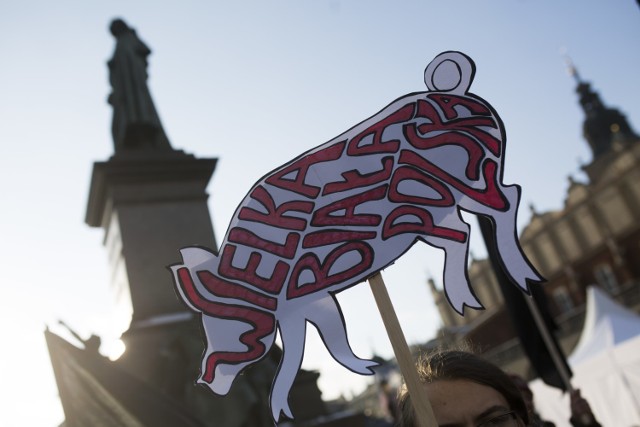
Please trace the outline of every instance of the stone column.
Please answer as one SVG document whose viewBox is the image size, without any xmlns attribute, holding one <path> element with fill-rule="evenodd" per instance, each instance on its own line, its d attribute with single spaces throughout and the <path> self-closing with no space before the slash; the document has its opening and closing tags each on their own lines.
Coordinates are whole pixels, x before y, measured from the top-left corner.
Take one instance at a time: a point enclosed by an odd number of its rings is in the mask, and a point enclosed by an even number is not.
<svg viewBox="0 0 640 427">
<path fill-rule="evenodd" d="M 129 293 L 132 312 L 131 329 L 189 314 L 188 310 L 176 295 L 171 275 L 166 266 L 181 261 L 179 251 L 183 246 L 200 245 L 213 249 L 217 248 L 207 202 L 206 187 L 214 171 L 217 159 L 199 159 L 180 151 L 164 151 L 144 150 L 115 155 L 105 162 L 96 162 L 94 166 L 85 222 L 93 227 L 102 227 L 105 231 L 104 243 L 108 246 L 112 269 L 112 281 L 117 294 Z"/>
</svg>

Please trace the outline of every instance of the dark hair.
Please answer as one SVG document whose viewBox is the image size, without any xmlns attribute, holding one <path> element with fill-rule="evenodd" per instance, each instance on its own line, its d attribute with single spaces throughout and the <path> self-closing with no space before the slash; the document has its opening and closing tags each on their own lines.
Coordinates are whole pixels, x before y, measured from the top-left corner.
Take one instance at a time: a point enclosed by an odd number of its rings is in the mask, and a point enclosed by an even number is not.
<svg viewBox="0 0 640 427">
<path fill-rule="evenodd" d="M 499 392 L 505 399 L 510 407 L 527 426 L 529 419 L 527 408 L 520 392 L 508 375 L 495 365 L 470 352 L 453 350 L 455 351 L 440 351 L 434 354 L 421 357 L 417 365 L 418 375 L 420 383 L 431 383 L 441 380 L 466 380 L 490 387 Z M 413 407 L 406 386 L 403 386 L 399 394 L 400 419 L 397 425 L 401 427 L 415 427 Z"/>
</svg>

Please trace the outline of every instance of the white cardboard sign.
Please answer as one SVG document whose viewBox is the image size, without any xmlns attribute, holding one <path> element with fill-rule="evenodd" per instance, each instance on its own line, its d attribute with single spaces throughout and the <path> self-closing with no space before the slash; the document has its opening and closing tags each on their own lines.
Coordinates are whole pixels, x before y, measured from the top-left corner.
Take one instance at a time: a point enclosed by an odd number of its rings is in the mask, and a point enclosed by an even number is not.
<svg viewBox="0 0 640 427">
<path fill-rule="evenodd" d="M 288 395 L 303 358 L 307 321 L 317 328 L 330 354 L 340 363 L 354 372 L 370 375 L 373 362 L 358 358 L 350 349 L 343 317 L 334 294 L 357 284 L 393 263 L 419 240 L 445 251 L 444 286 L 450 305 L 461 314 L 465 306 L 482 308 L 467 281 L 469 225 L 462 220 L 460 210 L 486 216 L 492 220 L 502 264 L 515 283 L 526 291 L 528 282 L 541 280 L 525 258 L 517 240 L 516 217 L 521 188 L 502 183 L 505 143 L 504 125 L 491 106 L 482 99 L 468 92 L 476 70 L 472 60 L 460 52 L 445 52 L 437 56 L 424 71 L 428 91 L 405 95 L 339 136 L 303 154 L 265 176 L 254 185 L 236 211 L 218 253 L 192 246 L 181 250 L 183 262 L 171 267 L 180 298 L 201 316 L 207 342 L 199 381 L 221 396 L 227 393 L 238 373 L 265 356 L 279 331 L 283 346 L 283 357 L 271 391 L 271 408 L 275 421 L 283 414 L 293 419 L 288 403 Z"/>
</svg>

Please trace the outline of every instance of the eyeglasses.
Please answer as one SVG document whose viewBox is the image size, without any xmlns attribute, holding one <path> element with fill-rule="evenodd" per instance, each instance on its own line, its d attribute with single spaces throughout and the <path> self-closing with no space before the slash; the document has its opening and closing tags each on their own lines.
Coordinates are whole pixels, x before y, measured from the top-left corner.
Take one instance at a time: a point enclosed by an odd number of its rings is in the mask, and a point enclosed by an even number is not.
<svg viewBox="0 0 640 427">
<path fill-rule="evenodd" d="M 494 417 L 481 423 L 476 426 L 478 427 L 518 427 L 516 412 L 512 411 Z"/>
</svg>

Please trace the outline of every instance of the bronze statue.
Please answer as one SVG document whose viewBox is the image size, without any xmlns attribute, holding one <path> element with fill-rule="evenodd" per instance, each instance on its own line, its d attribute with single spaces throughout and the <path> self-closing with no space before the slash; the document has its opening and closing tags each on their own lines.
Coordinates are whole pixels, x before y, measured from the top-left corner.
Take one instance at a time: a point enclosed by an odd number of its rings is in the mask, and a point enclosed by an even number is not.
<svg viewBox="0 0 640 427">
<path fill-rule="evenodd" d="M 152 51 L 139 39 L 135 31 L 131 28 L 121 19 L 114 19 L 110 26 L 110 30 L 116 39 L 116 47 L 112 58 L 108 63 L 112 92 L 107 100 L 113 107 L 113 115 L 112 130 L 115 149 L 116 153 L 133 149 L 150 149 L 171 150 L 171 146 L 165 133 L 154 105 L 147 83 L 147 57 Z"/>
</svg>

